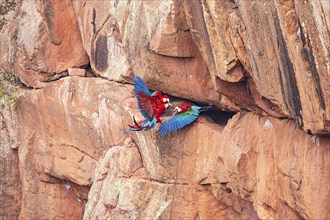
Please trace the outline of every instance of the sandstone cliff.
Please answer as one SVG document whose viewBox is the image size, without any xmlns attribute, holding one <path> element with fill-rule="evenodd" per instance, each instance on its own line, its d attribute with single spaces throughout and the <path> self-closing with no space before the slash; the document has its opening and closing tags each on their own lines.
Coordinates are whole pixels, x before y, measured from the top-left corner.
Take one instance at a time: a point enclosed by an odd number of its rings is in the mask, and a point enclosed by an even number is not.
<svg viewBox="0 0 330 220">
<path fill-rule="evenodd" d="M 0 219 L 235 219 L 330 219 L 330 2 L 321 0 L 219 0 L 117 1 L 7 0 L 0 3 L 0 94 L 1 174 Z M 165 137 L 159 135 L 156 131 L 123 133 L 134 116 L 141 118 L 133 92 L 133 75 L 141 76 L 152 90 L 160 90 L 170 95 L 175 105 L 184 100 L 216 105 L 219 110 L 206 113 L 193 124 Z"/>
</svg>

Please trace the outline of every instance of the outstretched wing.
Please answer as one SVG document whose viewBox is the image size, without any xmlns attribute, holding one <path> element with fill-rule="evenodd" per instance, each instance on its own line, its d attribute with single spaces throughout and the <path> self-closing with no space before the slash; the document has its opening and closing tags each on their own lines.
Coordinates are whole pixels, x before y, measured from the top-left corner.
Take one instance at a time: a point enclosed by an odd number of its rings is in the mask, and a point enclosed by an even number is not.
<svg viewBox="0 0 330 220">
<path fill-rule="evenodd" d="M 133 79 L 135 83 L 134 88 L 135 94 L 138 101 L 138 106 L 143 116 L 151 122 L 154 116 L 152 105 L 152 100 L 150 99 L 151 95 L 151 93 L 148 88 L 145 84 L 143 80 L 139 77 L 138 76 Z"/>
<path fill-rule="evenodd" d="M 175 115 L 172 117 L 167 121 L 161 125 L 159 129 L 159 133 L 162 135 L 165 135 L 170 132 L 176 131 L 190 124 L 195 121 L 198 117 L 199 116 L 199 112 L 200 111 L 192 109 L 194 110 L 184 112 L 184 113 L 179 114 Z"/>
</svg>

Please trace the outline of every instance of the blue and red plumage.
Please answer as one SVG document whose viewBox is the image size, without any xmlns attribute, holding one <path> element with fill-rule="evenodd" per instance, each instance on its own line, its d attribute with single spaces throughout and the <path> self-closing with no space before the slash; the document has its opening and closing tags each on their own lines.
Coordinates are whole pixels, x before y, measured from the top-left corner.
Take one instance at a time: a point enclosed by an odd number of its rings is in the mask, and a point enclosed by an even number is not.
<svg viewBox="0 0 330 220">
<path fill-rule="evenodd" d="M 168 133 L 176 131 L 194 122 L 199 116 L 200 112 L 201 112 L 209 110 L 216 108 L 213 106 L 205 106 L 201 107 L 188 102 L 184 102 L 181 106 L 176 107 L 177 113 L 167 121 L 162 124 L 159 129 L 159 133 L 162 135 L 166 135 Z"/>
<path fill-rule="evenodd" d="M 135 95 L 138 101 L 138 106 L 140 111 L 144 118 L 142 121 L 136 122 L 134 116 L 133 118 L 134 122 L 133 126 L 129 125 L 130 129 L 127 131 L 137 131 L 144 130 L 148 131 L 156 125 L 156 124 L 161 122 L 160 118 L 163 113 L 167 107 L 171 105 L 169 102 L 169 98 L 167 95 L 163 95 L 158 91 L 151 93 L 150 91 L 144 82 L 140 77 L 136 77 L 133 79 L 135 83 L 134 88 Z"/>
</svg>

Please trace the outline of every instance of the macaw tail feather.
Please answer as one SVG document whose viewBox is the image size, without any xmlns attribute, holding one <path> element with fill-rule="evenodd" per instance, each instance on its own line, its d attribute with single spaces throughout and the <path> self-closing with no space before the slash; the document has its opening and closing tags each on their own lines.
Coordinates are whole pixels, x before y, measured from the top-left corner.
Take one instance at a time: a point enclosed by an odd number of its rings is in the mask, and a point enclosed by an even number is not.
<svg viewBox="0 0 330 220">
<path fill-rule="evenodd" d="M 143 126 L 141 125 L 144 121 L 137 123 L 134 116 L 133 117 L 134 125 L 127 125 L 131 128 L 124 131 L 125 133 L 129 133 L 131 131 L 139 131 L 143 130 L 143 129 L 147 131 L 150 130 L 150 126 Z"/>
<path fill-rule="evenodd" d="M 212 105 L 206 105 L 208 106 L 203 106 L 198 110 L 201 112 L 205 111 L 212 110 L 216 109 L 216 106 Z"/>
</svg>

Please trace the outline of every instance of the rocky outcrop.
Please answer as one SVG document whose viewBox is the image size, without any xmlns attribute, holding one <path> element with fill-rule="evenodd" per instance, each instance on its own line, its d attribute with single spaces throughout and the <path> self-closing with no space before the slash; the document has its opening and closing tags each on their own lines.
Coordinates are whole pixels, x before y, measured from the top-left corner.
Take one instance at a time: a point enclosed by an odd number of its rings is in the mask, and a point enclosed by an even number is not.
<svg viewBox="0 0 330 220">
<path fill-rule="evenodd" d="M 56 81 L 43 89 L 26 93 L 21 97 L 17 107 L 18 121 L 18 138 L 20 142 L 18 151 L 19 155 L 22 184 L 22 209 L 20 217 L 24 219 L 51 218 L 55 216 L 59 218 L 81 218 L 87 197 L 88 189 L 92 182 L 92 178 L 96 163 L 100 154 L 111 145 L 120 142 L 124 135 L 123 131 L 126 124 L 119 119 L 126 115 L 120 104 L 125 97 L 127 90 L 124 86 L 119 86 L 101 79 L 74 77 Z M 126 116 L 126 120 L 130 120 L 130 117 Z M 111 96 L 115 91 L 117 95 Z M 33 208 L 38 204 L 38 209 Z"/>
<path fill-rule="evenodd" d="M 330 92 L 329 67 L 329 24 L 325 21 L 329 20 L 329 7 L 321 1 L 298 2 L 293 0 L 285 1 L 276 0 L 268 1 L 249 1 L 241 0 L 229 1 L 225 0 L 218 2 L 205 0 L 197 1 L 183 1 L 188 20 L 189 26 L 199 49 L 208 65 L 216 90 L 226 95 L 226 82 L 235 82 L 244 80 L 248 89 L 252 95 L 255 104 L 268 114 L 278 117 L 280 115 L 295 119 L 307 131 L 314 133 L 329 133 L 329 105 Z"/>
<path fill-rule="evenodd" d="M 0 214 L 1 218 L 6 219 L 17 219 L 19 215 L 20 211 L 21 203 L 21 184 L 19 172 L 18 167 L 18 156 L 16 148 L 17 148 L 17 140 L 16 133 L 17 123 L 16 118 L 15 109 L 13 105 L 4 105 L 3 100 L 0 93 L 0 161 L 0 191 L 1 189 L 0 199 L 1 203 L 0 208 Z"/>
<path fill-rule="evenodd" d="M 71 67 L 80 67 L 88 64 L 88 58 L 82 46 L 81 38 L 77 22 L 71 1 L 60 1 L 62 0 L 50 1 L 47 0 L 42 2 L 34 0 L 30 1 L 19 1 L 9 1 L 3 4 L 4 10 L 0 10 L 0 14 L 3 18 L 3 22 L 0 27 L 1 31 L 0 39 L 0 44 L 1 58 L 0 65 L 5 68 L 12 69 L 20 78 L 23 83 L 30 87 L 39 88 L 44 86 L 45 82 L 55 80 L 67 74 L 66 70 Z"/>
<path fill-rule="evenodd" d="M 325 186 L 329 177 L 329 138 L 309 135 L 300 130 L 293 121 L 270 118 L 262 118 L 251 113 L 238 114 L 231 119 L 227 125 L 214 123 L 211 118 L 200 118 L 197 123 L 175 134 L 163 137 L 154 132 L 148 133 L 123 133 L 131 119 L 130 114 L 137 115 L 138 111 L 132 93 L 132 86 L 118 84 L 102 79 L 73 77 L 63 79 L 53 83 L 41 90 L 30 92 L 21 97 L 18 107 L 18 118 L 23 126 L 19 127 L 19 152 L 23 191 L 21 218 L 29 218 L 58 216 L 60 219 L 64 216 L 81 217 L 83 210 L 85 219 L 97 218 L 185 218 L 192 219 L 197 216 L 204 218 L 215 216 L 220 219 L 253 218 L 281 218 L 286 215 L 295 218 L 326 218 L 329 204 L 329 191 L 328 187 L 315 188 L 318 184 Z M 93 185 L 87 199 L 87 187 Z M 33 204 L 39 204 L 39 210 L 33 209 Z M 70 204 L 71 209 L 64 209 L 65 204 Z M 94 168 L 99 159 L 96 171 Z M 83 92 L 78 88 L 86 88 Z M 284 212 L 276 212 L 279 208 Z M 88 202 L 84 210 L 84 204 Z"/>
<path fill-rule="evenodd" d="M 0 216 L 5 218 L 36 219 L 150 219 L 329 219 L 330 201 L 329 181 L 330 177 L 330 126 L 329 36 L 330 6 L 323 1 L 271 0 L 267 1 L 223 0 L 217 2 L 208 0 L 128 1 L 10 1 L 0 4 L 0 70 L 19 90 L 20 96 L 11 90 L 3 90 L 2 77 L 0 83 L 1 181 Z M 150 132 L 125 132 L 134 117 L 141 119 L 131 83 L 134 75 L 141 76 L 151 90 L 160 90 L 170 95 L 172 104 L 176 105 L 186 99 L 215 106 L 230 112 L 214 111 L 203 114 L 195 123 L 167 136 L 160 136 L 155 129 Z M 168 110 L 162 120 L 168 119 L 174 110 Z M 2 94 L 11 96 L 3 100 Z"/>
<path fill-rule="evenodd" d="M 213 103 L 224 109 L 239 110 L 229 99 L 216 92 L 212 84 L 208 68 L 192 39 L 185 17 L 182 6 L 175 0 L 171 1 L 121 1 L 115 2 L 111 1 L 99 2 L 88 1 L 84 3 L 78 1 L 74 2 L 75 9 L 83 38 L 84 47 L 90 58 L 91 66 L 95 73 L 111 80 L 132 82 L 132 74 L 140 75 L 152 89 L 157 89 L 172 95 L 197 101 Z M 246 95 L 242 91 L 241 95 Z"/>
<path fill-rule="evenodd" d="M 239 211 L 225 204 L 211 193 L 209 184 L 199 185 L 208 178 L 207 173 L 202 172 L 201 169 L 205 171 L 214 164 L 213 155 L 209 155 L 209 164 L 205 167 L 203 163 L 204 157 L 197 154 L 202 150 L 196 141 L 210 129 L 214 132 L 209 138 L 214 138 L 221 132 L 222 127 L 203 121 L 197 128 L 193 128 L 193 133 L 199 135 L 189 138 L 179 135 L 164 140 L 158 136 L 154 142 L 147 136 L 138 135 L 137 140 L 126 139 L 123 145 L 111 147 L 100 161 L 89 196 L 84 215 L 84 219 L 113 219 L 117 218 L 148 219 L 193 219 L 197 218 L 206 219 L 214 218 L 219 219 L 256 219 L 257 215 L 253 210 L 252 203 L 239 198 L 235 198 L 240 207 Z M 183 143 L 177 142 L 178 137 Z M 149 143 L 147 148 L 144 143 Z M 230 199 L 235 196 L 229 195 Z"/>
<path fill-rule="evenodd" d="M 105 218 L 136 218 L 140 219 L 149 218 L 193 219 L 197 217 L 201 218 L 232 219 L 281 219 L 285 218 L 296 219 L 327 219 L 329 207 L 329 186 L 317 189 L 312 186 L 322 185 L 326 186 L 330 175 L 328 171 L 330 167 L 329 156 L 330 139 L 309 135 L 300 130 L 294 122 L 287 120 L 280 120 L 273 118 L 261 118 L 253 113 L 235 115 L 224 128 L 220 125 L 203 118 L 196 124 L 176 134 L 165 138 L 158 135 L 154 138 L 138 134 L 134 141 L 127 139 L 123 145 L 111 147 L 99 162 L 84 215 L 84 219 Z M 309 158 L 316 158 L 317 163 Z"/>
<path fill-rule="evenodd" d="M 280 120 L 273 118 L 261 118 L 253 114 L 249 113 L 244 115 L 240 114 L 235 115 L 229 122 L 224 130 L 218 147 L 219 157 L 216 174 L 216 178 L 220 183 L 220 187 L 224 185 L 228 191 L 228 187 L 232 193 L 242 198 L 253 201 L 253 205 L 260 218 L 265 219 L 326 219 L 330 217 L 328 211 L 330 207 L 329 199 L 330 189 L 326 182 L 330 179 L 330 175 L 329 170 L 330 166 L 329 157 L 330 141 L 329 137 L 324 137 L 313 135 L 308 135 L 299 129 L 295 123 L 289 120 Z M 325 187 L 318 188 L 317 185 L 324 185 Z M 220 197 L 221 199 L 223 194 L 220 189 Z"/>
<path fill-rule="evenodd" d="M 83 38 L 84 47 L 89 55 L 93 69 L 98 75 L 119 81 L 132 81 L 128 78 L 134 73 L 143 76 L 150 86 L 176 96 L 202 102 L 211 102 L 224 109 L 237 110 L 243 108 L 262 114 L 278 117 L 289 117 L 295 119 L 306 131 L 316 133 L 329 133 L 329 100 L 330 92 L 328 88 L 330 84 L 329 77 L 328 38 L 329 28 L 326 23 L 328 14 L 323 9 L 325 5 L 319 2 L 304 4 L 296 3 L 292 0 L 283 2 L 275 0 L 264 3 L 260 2 L 232 1 L 224 0 L 220 3 L 212 1 L 172 1 L 146 2 L 140 1 L 95 3 L 90 2 L 74 4 Z M 188 86 L 187 82 L 194 84 L 194 88 Z M 133 12 L 140 12 L 137 18 Z M 109 8 L 108 12 L 102 9 Z M 318 36 L 311 39 L 314 34 Z"/>
<path fill-rule="evenodd" d="M 18 146 L 17 129 L 18 125 L 16 112 L 18 99 L 19 94 L 21 90 L 19 86 L 18 80 L 12 73 L 5 71 L 0 67 L 0 193 L 0 216 L 4 219 L 17 219 L 20 213 L 21 201 L 21 184 L 18 165 L 18 157 L 17 150 Z"/>
</svg>

